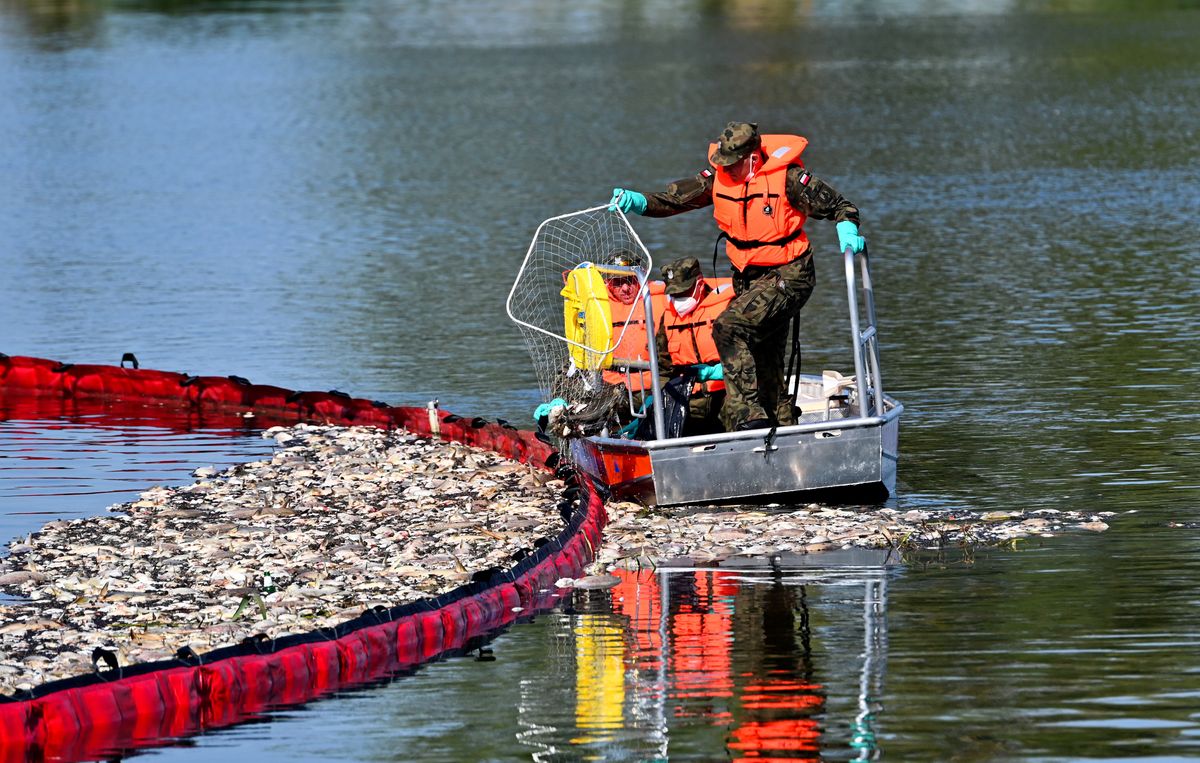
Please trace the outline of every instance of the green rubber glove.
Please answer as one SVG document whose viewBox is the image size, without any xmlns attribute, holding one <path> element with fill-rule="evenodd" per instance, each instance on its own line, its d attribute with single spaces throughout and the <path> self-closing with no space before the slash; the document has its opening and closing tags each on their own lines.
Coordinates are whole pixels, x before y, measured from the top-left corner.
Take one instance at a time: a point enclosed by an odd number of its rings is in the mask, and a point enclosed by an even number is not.
<svg viewBox="0 0 1200 763">
<path fill-rule="evenodd" d="M 568 402 L 561 398 L 556 398 L 549 402 L 540 404 L 535 410 L 533 416 L 535 422 L 544 417 L 548 417 L 554 408 L 565 407 Z"/>
<path fill-rule="evenodd" d="M 723 364 L 719 363 L 708 365 L 697 365 L 698 373 L 697 377 L 699 381 L 723 380 Z"/>
<path fill-rule="evenodd" d="M 609 211 L 618 209 L 627 214 L 632 212 L 638 215 L 644 214 L 647 208 L 648 203 L 646 197 L 642 194 L 638 192 L 619 188 L 614 188 L 612 197 L 609 203 Z"/>
<path fill-rule="evenodd" d="M 848 246 L 856 254 L 861 252 L 865 246 L 865 239 L 859 235 L 857 225 L 850 221 L 843 221 L 836 224 L 836 229 L 838 236 L 840 249 L 843 253 Z"/>
</svg>

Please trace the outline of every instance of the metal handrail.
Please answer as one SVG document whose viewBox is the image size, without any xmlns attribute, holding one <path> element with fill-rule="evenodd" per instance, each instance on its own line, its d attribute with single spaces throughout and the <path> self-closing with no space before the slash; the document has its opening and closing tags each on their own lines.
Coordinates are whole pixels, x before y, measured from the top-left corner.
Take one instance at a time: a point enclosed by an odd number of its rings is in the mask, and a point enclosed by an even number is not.
<svg viewBox="0 0 1200 763">
<path fill-rule="evenodd" d="M 843 250 L 855 372 L 855 383 L 858 394 L 859 418 L 866 418 L 872 415 L 868 409 L 874 407 L 874 417 L 882 417 L 884 413 L 884 398 L 880 368 L 875 306 L 870 273 L 868 250 L 864 248 L 857 256 L 861 269 L 863 299 L 865 307 L 867 327 L 864 331 L 860 329 L 858 293 L 854 269 L 856 255 L 849 246 Z M 868 404 L 873 400 L 873 406 Z"/>
<path fill-rule="evenodd" d="M 903 410 L 903 406 L 897 403 L 882 416 L 852 417 L 841 419 L 803 423 L 777 428 L 775 433 L 779 436 L 804 433 L 811 433 L 881 426 L 899 417 Z M 767 430 L 746 430 L 682 437 L 673 439 L 667 442 L 646 441 L 636 446 L 651 450 L 662 447 L 696 446 L 745 440 L 762 440 Z M 607 445 L 632 444 L 629 440 L 597 437 L 593 439 L 598 443 Z"/>
<path fill-rule="evenodd" d="M 648 289 L 643 285 L 643 300 L 648 348 L 648 357 L 650 366 L 651 384 L 653 390 L 652 409 L 656 440 L 664 439 L 665 431 L 665 417 L 661 403 L 662 393 L 658 386 L 659 374 L 659 367 L 657 354 L 656 333 L 657 329 L 653 314 L 652 300 Z M 647 281 L 650 275 L 646 273 Z"/>
</svg>

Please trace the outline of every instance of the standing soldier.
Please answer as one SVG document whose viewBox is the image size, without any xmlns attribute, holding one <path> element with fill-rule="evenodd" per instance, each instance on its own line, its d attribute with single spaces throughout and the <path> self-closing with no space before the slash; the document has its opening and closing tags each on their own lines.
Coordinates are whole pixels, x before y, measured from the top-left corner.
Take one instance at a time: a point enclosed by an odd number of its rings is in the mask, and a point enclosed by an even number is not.
<svg viewBox="0 0 1200 763">
<path fill-rule="evenodd" d="M 714 324 L 714 339 L 723 365 L 727 396 L 721 414 L 728 431 L 794 425 L 796 420 L 784 370 L 788 326 L 809 298 L 815 284 L 815 267 L 803 225 L 808 217 L 835 220 L 840 246 L 860 253 L 866 243 L 858 233 L 858 209 L 827 184 L 808 172 L 798 158 L 809 141 L 797 135 L 759 135 L 756 123 L 730 122 L 710 149 L 710 166 L 691 177 L 671 183 L 665 191 L 647 195 L 615 187 L 610 204 L 624 211 L 652 217 L 665 217 L 711 205 L 733 268 L 734 299 Z"/>
</svg>

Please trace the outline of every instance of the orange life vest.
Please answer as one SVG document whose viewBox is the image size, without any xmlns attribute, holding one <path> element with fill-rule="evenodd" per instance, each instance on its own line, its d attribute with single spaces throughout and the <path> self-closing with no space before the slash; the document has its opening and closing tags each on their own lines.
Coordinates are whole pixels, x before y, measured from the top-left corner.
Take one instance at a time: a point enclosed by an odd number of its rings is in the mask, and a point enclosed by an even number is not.
<svg viewBox="0 0 1200 763">
<path fill-rule="evenodd" d="M 794 164 L 803 166 L 798 158 L 808 143 L 806 138 L 793 135 L 762 135 L 761 148 L 767 159 L 750 180 L 740 183 L 734 181 L 726 168 L 714 166 L 713 209 L 717 224 L 727 236 L 726 252 L 735 269 L 742 271 L 748 266 L 775 266 L 785 264 L 804 254 L 810 244 L 802 228 L 807 215 L 791 206 L 785 191 L 787 168 Z M 710 146 L 710 156 L 716 149 L 715 143 Z"/>
<path fill-rule="evenodd" d="M 610 298 L 609 303 L 612 316 L 613 336 L 621 338 L 612 354 L 615 365 L 620 366 L 620 360 L 648 360 L 648 338 L 643 301 L 639 299 L 627 305 Z M 656 326 L 664 314 L 667 302 L 662 281 L 650 281 L 649 288 L 653 316 Z M 638 372 L 629 373 L 633 391 L 654 388 L 649 371 Z M 626 383 L 626 371 L 609 369 L 602 372 L 603 380 L 609 384 Z"/>
<path fill-rule="evenodd" d="M 724 311 L 735 296 L 729 279 L 715 279 L 707 282 L 712 288 L 689 315 L 679 317 L 672 308 L 663 313 L 662 322 L 672 363 L 677 366 L 700 364 L 713 364 L 721 360 L 713 338 L 712 327 L 717 317 Z M 705 389 L 713 391 L 725 388 L 722 380 L 713 380 L 705 383 Z"/>
</svg>

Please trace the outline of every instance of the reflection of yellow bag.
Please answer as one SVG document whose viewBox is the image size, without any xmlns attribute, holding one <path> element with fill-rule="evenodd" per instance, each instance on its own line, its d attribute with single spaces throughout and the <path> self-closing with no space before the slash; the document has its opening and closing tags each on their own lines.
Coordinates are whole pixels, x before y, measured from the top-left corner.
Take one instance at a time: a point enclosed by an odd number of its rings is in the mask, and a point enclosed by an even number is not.
<svg viewBox="0 0 1200 763">
<path fill-rule="evenodd" d="M 607 289 L 599 269 L 589 262 L 566 273 L 566 282 L 561 292 L 564 299 L 564 335 L 570 343 L 570 355 L 577 368 L 591 370 L 608 367 L 612 360 L 612 321 Z"/>
</svg>

